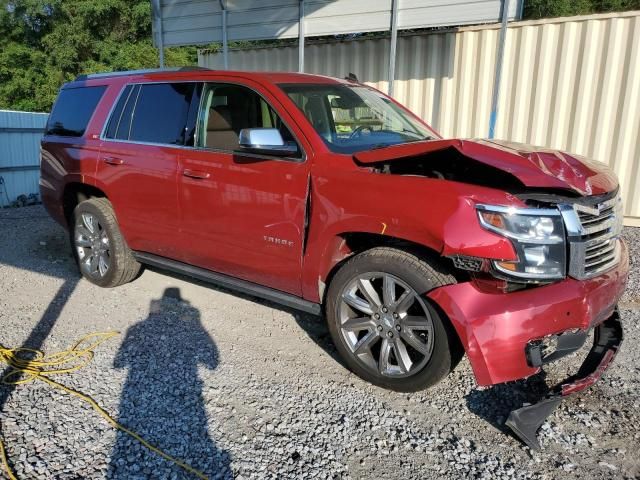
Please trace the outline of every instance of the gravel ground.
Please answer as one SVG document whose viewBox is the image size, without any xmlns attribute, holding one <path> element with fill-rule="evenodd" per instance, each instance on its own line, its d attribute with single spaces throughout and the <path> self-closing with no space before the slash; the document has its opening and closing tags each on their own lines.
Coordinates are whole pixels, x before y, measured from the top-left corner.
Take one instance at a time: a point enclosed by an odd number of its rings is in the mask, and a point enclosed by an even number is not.
<svg viewBox="0 0 640 480">
<path fill-rule="evenodd" d="M 542 453 L 532 452 L 506 433 L 502 425 L 509 410 L 527 398 L 526 389 L 540 387 L 541 377 L 488 390 L 477 389 L 466 358 L 448 378 L 430 390 L 412 394 L 393 393 L 369 385 L 346 370 L 338 360 L 325 326 L 316 318 L 148 269 L 129 286 L 105 291 L 78 278 L 63 230 L 48 218 L 41 207 L 0 211 L 0 343 L 8 347 L 29 344 L 52 352 L 68 347 L 74 340 L 93 331 L 118 330 L 122 334 L 99 347 L 93 363 L 77 373 L 60 377 L 60 381 L 93 397 L 117 419 L 169 453 L 183 459 L 213 478 L 527 478 L 637 478 L 640 474 L 640 324 L 640 271 L 636 265 L 623 304 L 626 341 L 615 363 L 602 380 L 584 394 L 566 400 L 541 428 Z M 0 387 L 0 421 L 9 456 L 19 478 L 192 478 L 181 470 L 115 430 L 79 400 L 38 382 L 11 389 Z M 578 368 L 586 349 L 547 371 L 549 383 Z M 633 259 L 639 258 L 640 229 L 627 229 Z"/>
</svg>

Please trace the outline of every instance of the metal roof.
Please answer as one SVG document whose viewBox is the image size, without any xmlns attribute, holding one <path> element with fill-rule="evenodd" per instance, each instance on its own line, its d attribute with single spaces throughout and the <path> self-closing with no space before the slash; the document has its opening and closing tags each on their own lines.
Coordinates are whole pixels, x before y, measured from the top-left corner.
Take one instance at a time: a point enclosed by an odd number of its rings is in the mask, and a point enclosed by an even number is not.
<svg viewBox="0 0 640 480">
<path fill-rule="evenodd" d="M 292 38 L 299 36 L 299 19 L 304 11 L 304 33 L 306 37 L 390 30 L 392 18 L 393 0 L 260 0 L 152 0 L 154 13 L 153 32 L 154 44 L 168 46 L 203 44 L 223 41 L 223 13 L 226 9 L 226 31 L 228 41 Z M 404 29 L 475 24 L 494 22 L 500 18 L 502 0 L 442 0 L 426 2 L 422 0 L 397 0 L 397 29 Z M 510 20 L 521 16 L 521 0 L 508 0 Z"/>
</svg>

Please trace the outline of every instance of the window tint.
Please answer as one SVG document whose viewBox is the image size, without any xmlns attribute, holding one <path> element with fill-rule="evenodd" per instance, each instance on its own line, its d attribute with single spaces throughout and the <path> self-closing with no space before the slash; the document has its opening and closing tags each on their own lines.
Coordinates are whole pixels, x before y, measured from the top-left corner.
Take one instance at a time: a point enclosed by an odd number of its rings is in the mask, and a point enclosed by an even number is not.
<svg viewBox="0 0 640 480">
<path fill-rule="evenodd" d="M 257 93 L 249 88 L 237 85 L 207 83 L 203 90 L 197 130 L 197 141 L 196 146 L 230 151 L 239 149 L 239 134 L 242 129 L 251 128 L 275 128 L 279 130 L 282 137 L 286 144 L 297 145 L 293 135 L 270 105 Z"/>
<path fill-rule="evenodd" d="M 125 105 L 115 131 L 114 138 L 124 140 L 128 140 L 131 128 L 134 107 L 140 91 L 140 85 L 133 87 L 131 92 Z"/>
<path fill-rule="evenodd" d="M 105 135 L 108 138 L 118 138 L 123 139 L 123 137 L 117 135 L 120 126 L 124 121 L 126 124 L 126 117 L 123 116 L 125 107 L 132 94 L 133 86 L 129 84 L 124 90 L 120 96 L 118 102 L 111 115 Z M 127 125 L 126 132 L 128 138 L 128 127 Z M 129 112 L 129 124 L 130 122 L 130 110 Z"/>
<path fill-rule="evenodd" d="M 141 86 L 135 102 L 135 109 L 130 127 L 129 140 L 166 144 L 184 144 L 184 135 L 188 112 L 195 85 L 194 83 L 174 83 L 172 84 L 146 84 Z M 117 138 L 123 138 L 122 126 L 119 127 L 116 134 Z M 124 118 L 132 99 L 130 98 L 124 110 Z"/>
<path fill-rule="evenodd" d="M 97 86 L 95 87 L 89 87 L 69 88 L 61 90 L 48 120 L 45 135 L 57 135 L 75 137 L 81 137 L 84 133 L 88 123 L 96 107 L 107 86 Z"/>
</svg>

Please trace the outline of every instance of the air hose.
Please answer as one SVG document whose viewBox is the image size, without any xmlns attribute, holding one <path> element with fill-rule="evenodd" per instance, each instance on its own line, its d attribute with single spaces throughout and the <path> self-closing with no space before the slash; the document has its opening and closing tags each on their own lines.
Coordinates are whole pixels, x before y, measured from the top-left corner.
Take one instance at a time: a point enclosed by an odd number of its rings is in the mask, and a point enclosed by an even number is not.
<svg viewBox="0 0 640 480">
<path fill-rule="evenodd" d="M 201 479 L 208 479 L 205 474 L 182 461 L 173 457 L 152 445 L 135 432 L 125 427 L 112 418 L 97 402 L 87 395 L 72 389 L 50 378 L 51 376 L 75 372 L 90 363 L 94 356 L 94 349 L 107 340 L 117 335 L 119 332 L 103 332 L 90 334 L 82 338 L 70 348 L 47 356 L 43 351 L 27 348 L 19 348 L 9 349 L 0 344 L 0 363 L 6 363 L 10 370 L 0 381 L 3 385 L 19 385 L 35 381 L 41 381 L 52 387 L 63 391 L 80 399 L 88 404 L 97 412 L 112 426 L 118 430 L 127 434 L 155 453 Z M 10 468 L 4 444 L 0 438 L 0 460 L 10 480 L 18 480 Z"/>
</svg>

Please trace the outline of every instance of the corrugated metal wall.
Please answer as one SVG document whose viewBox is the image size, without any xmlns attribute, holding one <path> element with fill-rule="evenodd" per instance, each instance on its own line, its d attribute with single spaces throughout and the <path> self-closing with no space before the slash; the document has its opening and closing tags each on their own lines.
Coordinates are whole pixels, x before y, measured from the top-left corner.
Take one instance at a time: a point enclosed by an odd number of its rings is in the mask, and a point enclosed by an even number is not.
<svg viewBox="0 0 640 480">
<path fill-rule="evenodd" d="M 40 140 L 42 136 L 48 115 L 44 113 L 21 112 L 0 110 L 0 175 L 4 182 L 0 187 L 0 206 L 6 206 L 16 200 L 17 196 L 24 194 L 27 195 L 39 192 L 39 174 Z"/>
<path fill-rule="evenodd" d="M 620 179 L 625 200 L 626 224 L 640 226 L 640 172 L 640 11 L 511 23 L 508 30 L 496 133 L 496 138 L 566 150 L 604 162 L 613 167 Z M 447 137 L 487 137 L 499 26 L 489 25 L 423 35 L 410 35 L 399 37 L 394 96 Z M 343 77 L 353 71 L 361 80 L 383 91 L 387 91 L 387 72 L 388 38 L 312 44 L 305 49 L 306 72 Z M 245 70 L 297 70 L 297 47 L 231 51 L 229 55 L 230 68 Z M 221 69 L 221 55 L 207 53 L 199 55 L 199 65 Z"/>
</svg>

